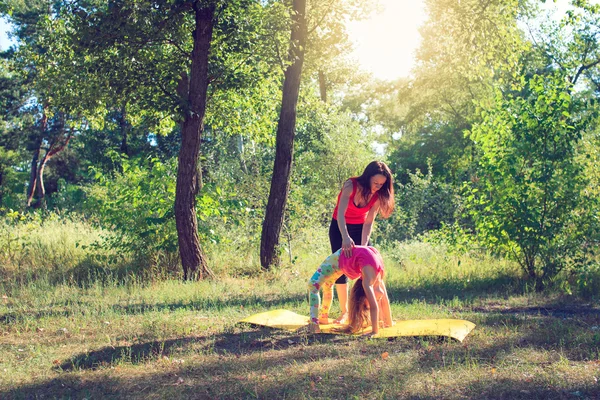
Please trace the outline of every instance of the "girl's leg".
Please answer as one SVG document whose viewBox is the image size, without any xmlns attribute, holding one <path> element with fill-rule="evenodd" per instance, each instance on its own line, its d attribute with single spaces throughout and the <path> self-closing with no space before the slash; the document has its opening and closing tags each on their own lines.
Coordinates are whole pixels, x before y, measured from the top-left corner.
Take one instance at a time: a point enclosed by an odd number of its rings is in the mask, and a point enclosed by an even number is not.
<svg viewBox="0 0 600 400">
<path fill-rule="evenodd" d="M 309 293 L 310 319 L 311 323 L 318 324 L 320 319 L 323 323 L 328 317 L 329 309 L 331 305 L 332 297 L 332 287 L 336 279 L 342 274 L 339 268 L 339 258 L 340 250 L 338 250 L 324 261 L 309 281 Z M 321 300 L 319 294 L 321 287 L 323 290 L 323 302 L 321 305 Z"/>
</svg>

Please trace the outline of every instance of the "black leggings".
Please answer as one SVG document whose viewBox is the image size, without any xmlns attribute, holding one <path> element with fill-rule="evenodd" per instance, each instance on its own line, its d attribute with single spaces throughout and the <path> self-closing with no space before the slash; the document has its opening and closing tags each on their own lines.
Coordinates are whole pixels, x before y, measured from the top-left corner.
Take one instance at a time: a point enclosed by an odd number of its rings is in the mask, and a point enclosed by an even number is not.
<svg viewBox="0 0 600 400">
<path fill-rule="evenodd" d="M 338 220 L 332 219 L 329 229 L 329 236 L 332 254 L 338 250 L 342 247 L 342 238 L 340 230 L 339 231 Z M 346 224 L 347 231 L 352 239 L 356 245 L 361 245 L 362 237 L 363 224 Z M 346 275 L 343 275 L 338 279 L 336 280 L 335 284 L 345 284 L 349 281 Z M 371 245 L 370 240 L 366 245 Z"/>
</svg>

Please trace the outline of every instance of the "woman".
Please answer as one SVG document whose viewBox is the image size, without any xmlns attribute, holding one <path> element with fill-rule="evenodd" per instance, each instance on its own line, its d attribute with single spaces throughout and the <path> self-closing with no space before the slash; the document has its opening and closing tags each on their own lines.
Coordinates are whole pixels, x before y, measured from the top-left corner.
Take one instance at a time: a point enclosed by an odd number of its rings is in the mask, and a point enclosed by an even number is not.
<svg viewBox="0 0 600 400">
<path fill-rule="evenodd" d="M 393 326 L 391 311 L 386 288 L 383 280 L 384 272 L 383 261 L 380 254 L 374 247 L 366 246 L 357 246 L 353 249 L 352 256 L 346 257 L 341 249 L 331 255 L 324 261 L 311 278 L 309 282 L 309 298 L 310 310 L 309 333 L 320 333 L 319 324 L 328 324 L 329 309 L 332 301 L 332 286 L 336 279 L 344 273 L 351 279 L 358 279 L 354 285 L 350 302 L 351 309 L 347 331 L 354 333 L 369 325 L 373 326 L 371 334 L 378 334 L 380 322 L 383 327 Z M 319 292 L 321 288 L 323 292 L 323 302 L 321 303 Z"/>
<path fill-rule="evenodd" d="M 346 257 L 352 257 L 352 250 L 355 245 L 369 246 L 373 222 L 377 214 L 381 213 L 384 218 L 389 218 L 394 208 L 394 194 L 392 173 L 384 162 L 372 161 L 365 169 L 361 176 L 348 179 L 344 184 L 337 200 L 329 230 L 329 235 L 332 254 L 340 249 Z M 348 316 L 348 304 L 347 277 L 343 274 L 336 282 L 336 290 L 340 304 L 341 316 L 334 322 L 339 323 L 345 323 Z"/>
</svg>

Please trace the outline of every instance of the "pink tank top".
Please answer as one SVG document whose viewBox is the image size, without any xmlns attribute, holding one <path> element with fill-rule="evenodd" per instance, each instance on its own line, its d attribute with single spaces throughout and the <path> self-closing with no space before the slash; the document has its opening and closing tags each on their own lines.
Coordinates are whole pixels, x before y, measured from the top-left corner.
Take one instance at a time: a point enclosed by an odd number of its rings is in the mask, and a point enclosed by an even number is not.
<svg viewBox="0 0 600 400">
<path fill-rule="evenodd" d="M 363 207 L 357 207 L 354 203 L 354 199 L 358 186 L 355 176 L 349 180 L 351 180 L 353 185 L 353 189 L 349 199 L 348 206 L 344 215 L 347 224 L 363 224 L 369 211 L 374 205 L 378 198 L 378 193 L 375 193 L 367 205 Z M 339 204 L 340 202 L 342 191 L 340 191 L 339 195 L 338 193 L 337 203 L 333 213 L 333 219 L 337 220 Z"/>
<path fill-rule="evenodd" d="M 362 267 L 369 265 L 375 268 L 375 269 L 378 274 L 383 271 L 383 260 L 380 254 L 376 248 L 369 246 L 356 246 L 352 248 L 352 256 L 348 258 L 341 251 L 339 258 L 339 265 L 342 272 L 352 280 L 362 277 Z"/>
</svg>

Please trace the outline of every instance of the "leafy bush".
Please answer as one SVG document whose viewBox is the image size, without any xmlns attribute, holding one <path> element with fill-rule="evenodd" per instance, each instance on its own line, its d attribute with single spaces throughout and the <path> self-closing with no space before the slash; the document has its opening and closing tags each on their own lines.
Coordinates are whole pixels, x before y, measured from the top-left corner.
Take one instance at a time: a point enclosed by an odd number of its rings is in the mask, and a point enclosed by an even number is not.
<svg viewBox="0 0 600 400">
<path fill-rule="evenodd" d="M 397 207 L 393 215 L 387 220 L 380 220 L 379 227 L 374 233 L 374 238 L 379 238 L 383 241 L 401 241 L 414 239 L 426 232 L 439 229 L 445 224 L 453 224 L 456 219 L 456 214 L 459 208 L 459 199 L 452 186 L 435 180 L 430 169 L 425 176 L 418 170 L 414 173 L 409 173 L 409 181 L 406 185 L 400 184 L 396 193 Z"/>
<path fill-rule="evenodd" d="M 503 94 L 499 91 L 493 104 L 483 106 L 481 123 L 474 126 L 470 135 L 481 151 L 478 177 L 467 185 L 472 190 L 466 201 L 475 222 L 478 234 L 483 242 L 518 262 L 529 277 L 535 280 L 537 288 L 541 289 L 572 261 L 577 259 L 577 254 L 587 240 L 585 226 L 592 215 L 588 212 L 584 190 L 587 184 L 583 168 L 577 157 L 577 146 L 589 120 L 573 116 L 576 104 L 570 93 L 570 86 L 564 77 L 557 75 L 535 76 L 523 82 L 523 88 L 517 93 Z"/>
</svg>

